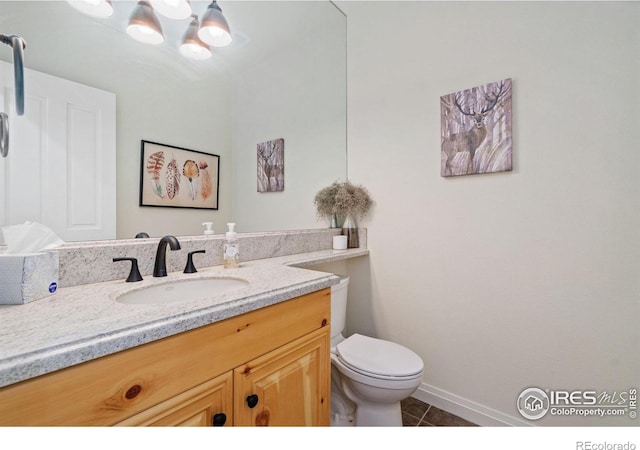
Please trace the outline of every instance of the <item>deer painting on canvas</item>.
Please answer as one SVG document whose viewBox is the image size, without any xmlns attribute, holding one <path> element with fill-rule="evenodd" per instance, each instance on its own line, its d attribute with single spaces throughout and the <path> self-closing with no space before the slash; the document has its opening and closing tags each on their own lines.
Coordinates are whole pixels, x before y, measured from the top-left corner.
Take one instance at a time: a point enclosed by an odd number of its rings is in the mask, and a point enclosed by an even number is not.
<svg viewBox="0 0 640 450">
<path fill-rule="evenodd" d="M 511 107 L 511 78 L 499 81 L 446 95 L 441 98 L 441 176 L 451 176 L 506 171 L 512 170 Z"/>
<path fill-rule="evenodd" d="M 275 192 L 284 191 L 284 139 L 281 138 L 257 144 L 257 192 Z"/>
</svg>

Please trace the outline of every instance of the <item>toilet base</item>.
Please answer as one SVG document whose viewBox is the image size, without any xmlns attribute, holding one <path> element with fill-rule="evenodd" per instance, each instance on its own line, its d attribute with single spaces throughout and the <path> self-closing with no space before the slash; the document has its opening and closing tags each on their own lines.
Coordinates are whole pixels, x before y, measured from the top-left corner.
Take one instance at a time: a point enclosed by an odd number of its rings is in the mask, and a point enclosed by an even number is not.
<svg viewBox="0 0 640 450">
<path fill-rule="evenodd" d="M 402 426 L 402 415 L 400 402 L 396 402 L 394 403 L 390 403 L 370 405 L 363 403 L 357 405 L 355 413 L 355 426 Z"/>
<path fill-rule="evenodd" d="M 395 390 L 393 389 L 382 389 L 363 384 L 349 378 L 343 377 L 339 377 L 340 385 L 342 393 L 353 402 L 355 409 L 355 426 L 402 426 L 401 400 L 409 396 L 414 392 L 416 388 Z M 368 399 L 374 399 L 377 401 L 371 401 Z"/>
<path fill-rule="evenodd" d="M 343 392 L 340 385 L 340 378 L 339 373 L 332 363 L 331 370 L 331 415 L 330 426 L 355 426 L 355 412 L 356 406 Z"/>
<path fill-rule="evenodd" d="M 331 398 L 332 404 L 331 411 L 333 416 L 338 412 L 341 418 L 347 416 L 346 411 L 350 412 L 354 410 L 355 426 L 402 426 L 401 400 L 410 396 L 418 387 L 422 379 L 422 372 L 412 379 L 398 381 L 394 380 L 383 380 L 372 378 L 368 378 L 352 370 L 340 362 L 336 355 L 332 353 L 331 357 L 332 363 L 332 387 Z M 349 404 L 349 408 L 343 407 Z M 340 418 L 336 414 L 336 419 Z"/>
</svg>

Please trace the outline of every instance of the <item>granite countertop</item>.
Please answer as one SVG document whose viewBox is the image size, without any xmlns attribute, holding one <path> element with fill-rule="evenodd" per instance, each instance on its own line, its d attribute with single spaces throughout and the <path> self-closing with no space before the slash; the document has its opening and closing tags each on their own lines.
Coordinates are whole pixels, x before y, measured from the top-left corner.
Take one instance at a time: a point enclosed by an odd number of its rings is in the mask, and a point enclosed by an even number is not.
<svg viewBox="0 0 640 450">
<path fill-rule="evenodd" d="M 196 274 L 171 273 L 165 278 L 154 278 L 148 275 L 142 282 L 130 283 L 120 280 L 61 288 L 56 294 L 24 305 L 12 305 L 0 306 L 0 387 L 8 385 L 212 323 L 335 285 L 339 280 L 335 275 L 301 268 L 305 266 L 368 255 L 366 248 L 343 251 L 327 250 L 245 262 L 239 268 L 227 269 L 217 266 L 199 269 Z M 239 278 L 248 281 L 248 285 L 209 298 L 161 305 L 157 304 L 130 305 L 117 302 L 116 298 L 124 293 L 157 284 L 190 279 L 212 277 Z"/>
</svg>

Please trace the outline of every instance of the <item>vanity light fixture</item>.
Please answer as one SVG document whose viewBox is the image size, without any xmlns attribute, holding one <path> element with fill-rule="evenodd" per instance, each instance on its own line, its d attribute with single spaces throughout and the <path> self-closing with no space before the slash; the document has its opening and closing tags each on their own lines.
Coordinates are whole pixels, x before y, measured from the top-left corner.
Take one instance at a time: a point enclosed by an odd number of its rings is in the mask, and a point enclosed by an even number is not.
<svg viewBox="0 0 640 450">
<path fill-rule="evenodd" d="M 132 38 L 144 43 L 156 45 L 162 43 L 164 39 L 160 23 L 149 1 L 139 1 L 136 7 L 131 14 L 126 31 Z"/>
<path fill-rule="evenodd" d="M 221 9 L 218 5 L 216 0 L 213 0 L 203 15 L 200 28 L 197 35 L 206 43 L 215 47 L 224 47 L 230 44 L 232 40 L 230 29 Z"/>
<path fill-rule="evenodd" d="M 150 0 L 154 10 L 166 17 L 179 20 L 189 18 L 192 14 L 192 10 L 190 0 Z"/>
<path fill-rule="evenodd" d="M 70 5 L 81 12 L 90 16 L 100 18 L 105 18 L 110 17 L 113 13 L 113 9 L 111 0 L 66 0 Z"/>
<path fill-rule="evenodd" d="M 130 16 L 126 30 L 127 34 L 138 41 L 143 43 L 156 45 L 165 41 L 161 23 L 154 11 L 170 19 L 180 20 L 192 17 L 180 44 L 180 53 L 184 56 L 193 60 L 206 60 L 212 56 L 210 46 L 217 47 L 225 47 L 231 43 L 232 37 L 228 23 L 220 7 L 215 0 L 210 3 L 202 16 L 201 22 L 198 21 L 198 15 L 193 13 L 190 0 L 139 0 Z M 67 0 L 68 3 L 76 9 L 88 15 L 99 18 L 105 18 L 113 15 L 114 9 L 111 0 Z"/>
<path fill-rule="evenodd" d="M 204 60 L 210 58 L 212 55 L 211 51 L 208 45 L 199 38 L 198 33 L 199 24 L 197 15 L 193 14 L 192 17 L 193 19 L 189 25 L 185 33 L 180 47 L 180 51 L 182 55 L 188 58 L 196 60 Z"/>
</svg>

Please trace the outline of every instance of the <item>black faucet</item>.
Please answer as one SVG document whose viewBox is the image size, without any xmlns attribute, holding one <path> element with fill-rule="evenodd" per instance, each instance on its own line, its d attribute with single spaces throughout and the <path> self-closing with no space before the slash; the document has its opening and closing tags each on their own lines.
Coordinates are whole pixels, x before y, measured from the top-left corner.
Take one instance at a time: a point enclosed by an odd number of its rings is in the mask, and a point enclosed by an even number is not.
<svg viewBox="0 0 640 450">
<path fill-rule="evenodd" d="M 181 248 L 180 244 L 176 237 L 168 235 L 163 237 L 160 241 L 158 245 L 155 262 L 153 274 L 154 277 L 163 277 L 167 276 L 166 261 L 166 247 L 168 243 L 172 251 L 178 250 L 182 249 Z"/>
</svg>

